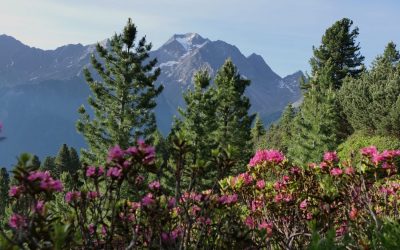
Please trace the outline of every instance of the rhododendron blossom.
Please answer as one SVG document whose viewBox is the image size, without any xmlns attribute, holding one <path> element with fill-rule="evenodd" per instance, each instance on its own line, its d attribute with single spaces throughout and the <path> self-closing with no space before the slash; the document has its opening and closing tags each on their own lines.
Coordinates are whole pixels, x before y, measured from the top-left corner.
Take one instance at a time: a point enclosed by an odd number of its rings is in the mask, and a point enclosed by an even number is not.
<svg viewBox="0 0 400 250">
<path fill-rule="evenodd" d="M 115 178 L 117 179 L 121 177 L 122 173 L 122 170 L 120 168 L 116 167 L 111 167 L 113 168 L 108 169 L 107 174 L 108 177 Z"/>
<path fill-rule="evenodd" d="M 307 203 L 307 200 L 306 199 L 302 201 L 299 206 L 301 208 L 299 209 L 306 210 L 308 205 Z"/>
<path fill-rule="evenodd" d="M 11 186 L 9 190 L 9 196 L 12 197 L 17 197 L 24 191 L 24 187 L 22 186 Z"/>
<path fill-rule="evenodd" d="M 362 148 L 360 151 L 362 155 L 366 156 L 371 157 L 377 154 L 378 152 L 377 148 L 374 146 L 370 146 L 368 147 Z"/>
<path fill-rule="evenodd" d="M 65 196 L 65 201 L 68 203 L 70 203 L 74 201 L 78 201 L 80 199 L 81 195 L 82 194 L 78 191 L 74 191 L 70 192 L 67 192 Z"/>
<path fill-rule="evenodd" d="M 119 147 L 121 146 L 117 145 L 113 147 L 109 150 L 108 154 L 108 158 L 107 159 L 109 162 L 115 160 L 117 160 L 123 157 L 124 155 L 124 151 Z"/>
<path fill-rule="evenodd" d="M 265 181 L 263 180 L 258 180 L 256 184 L 256 187 L 261 190 L 265 188 Z"/>
<path fill-rule="evenodd" d="M 149 184 L 149 189 L 153 190 L 157 190 L 160 189 L 160 183 L 159 181 L 155 181 Z"/>
<path fill-rule="evenodd" d="M 324 156 L 323 157 L 324 161 L 329 162 L 334 162 L 338 161 L 337 153 L 335 152 L 325 152 Z"/>
<path fill-rule="evenodd" d="M 330 174 L 333 176 L 339 176 L 343 173 L 342 169 L 338 168 L 333 168 L 332 170 L 331 168 Z"/>
<path fill-rule="evenodd" d="M 26 221 L 25 217 L 22 216 L 18 214 L 14 214 L 10 216 L 9 223 L 8 223 L 10 227 L 16 229 L 20 229 L 25 226 L 26 226 Z"/>
<path fill-rule="evenodd" d="M 257 151 L 253 158 L 250 160 L 249 164 L 252 168 L 253 167 L 264 162 L 267 162 L 276 164 L 280 164 L 285 158 L 283 154 L 279 151 L 275 150 L 260 150 L 258 151 Z"/>
</svg>

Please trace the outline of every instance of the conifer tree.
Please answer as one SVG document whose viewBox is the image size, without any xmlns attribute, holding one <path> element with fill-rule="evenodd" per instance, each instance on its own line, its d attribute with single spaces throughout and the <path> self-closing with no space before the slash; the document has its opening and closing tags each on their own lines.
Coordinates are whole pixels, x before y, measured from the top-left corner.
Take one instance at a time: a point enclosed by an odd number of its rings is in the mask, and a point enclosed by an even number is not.
<svg viewBox="0 0 400 250">
<path fill-rule="evenodd" d="M 137 33 L 136 25 L 129 19 L 122 33 L 114 35 L 110 42 L 110 50 L 97 43 L 96 50 L 100 60 L 92 54 L 91 63 L 97 74 L 101 77 L 101 81 L 94 79 L 91 72 L 87 69 L 83 71 L 92 93 L 88 101 L 94 112 L 94 118 L 90 117 L 83 106 L 79 110 L 81 116 L 77 124 L 78 131 L 84 136 L 89 148 L 81 151 L 83 160 L 90 162 L 103 160 L 108 149 L 117 144 L 124 148 L 134 143 L 137 139 L 142 138 L 148 141 L 156 128 L 155 117 L 153 110 L 156 105 L 155 98 L 162 92 L 163 86 L 156 87 L 155 82 L 160 73 L 160 68 L 153 69 L 158 60 L 148 60 L 151 47 L 144 37 L 136 43 Z"/>
<path fill-rule="evenodd" d="M 251 130 L 252 140 L 253 146 L 253 150 L 255 151 L 258 149 L 262 148 L 263 145 L 262 145 L 265 140 L 266 131 L 262 122 L 259 115 L 257 114 L 255 119 L 254 124 Z"/>
<path fill-rule="evenodd" d="M 320 82 L 316 83 L 313 79 L 310 83 L 311 88 L 305 93 L 303 102 L 298 112 L 293 121 L 292 136 L 291 142 L 288 148 L 288 154 L 296 161 L 300 163 L 307 163 L 313 161 L 318 161 L 325 151 L 334 150 L 341 141 L 339 140 L 340 128 L 340 117 L 337 115 L 339 106 L 337 102 L 336 92 L 333 90 L 333 86 L 327 89 L 321 87 L 322 85 L 329 86 L 329 83 L 334 83 L 330 79 L 332 67 L 328 64 L 325 68 L 321 69 L 319 73 L 321 76 L 319 80 L 323 79 L 327 82 Z"/>
<path fill-rule="evenodd" d="M 55 161 L 55 157 L 50 156 L 46 156 L 48 157 L 45 157 L 40 168 L 41 171 L 49 171 L 53 177 L 59 177 L 61 173 L 60 172 L 58 168 L 56 166 Z"/>
<path fill-rule="evenodd" d="M 1 217 L 3 217 L 5 212 L 5 208 L 7 207 L 9 199 L 8 191 L 9 191 L 10 178 L 7 170 L 5 169 L 7 168 L 1 168 L 0 173 L 0 220 L 4 218 Z"/>
<path fill-rule="evenodd" d="M 296 113 L 294 108 L 290 103 L 285 109 L 281 117 L 277 123 L 271 125 L 266 134 L 265 148 L 276 149 L 281 151 L 286 154 L 288 151 L 289 146 L 291 146 L 293 121 Z"/>
<path fill-rule="evenodd" d="M 215 121 L 217 129 L 212 134 L 220 148 L 226 148 L 230 145 L 233 151 L 232 158 L 237 160 L 243 167 L 247 162 L 252 153 L 251 140 L 251 125 L 255 117 L 254 113 L 250 116 L 249 111 L 251 105 L 248 97 L 245 96 L 245 90 L 250 84 L 250 80 L 243 79 L 239 73 L 236 67 L 229 58 L 217 73 L 214 81 L 215 85 L 215 98 L 218 102 L 215 111 Z"/>
<path fill-rule="evenodd" d="M 343 86 L 340 92 L 340 99 L 345 112 L 351 124 L 356 130 L 360 130 L 366 133 L 389 135 L 400 137 L 400 57 L 395 44 L 391 42 L 387 45 L 383 54 L 375 59 L 370 70 L 363 72 L 360 78 L 347 78 L 344 82 Z"/>
<path fill-rule="evenodd" d="M 32 161 L 31 163 L 34 167 L 39 168 L 41 165 L 41 163 L 37 155 L 33 155 L 31 162 Z"/>
<path fill-rule="evenodd" d="M 68 171 L 69 168 L 71 163 L 70 154 L 70 152 L 68 146 L 65 144 L 63 144 L 60 149 L 55 159 L 55 165 L 57 169 L 57 171 L 55 172 L 62 173 Z"/>
<path fill-rule="evenodd" d="M 343 79 L 347 76 L 356 77 L 363 71 L 363 65 L 362 63 L 364 59 L 360 52 L 360 47 L 356 40 L 359 34 L 358 26 L 352 29 L 353 21 L 347 18 L 344 18 L 334 23 L 330 28 L 328 28 L 322 38 L 321 45 L 317 48 L 313 47 L 313 53 L 314 55 L 310 60 L 312 71 L 312 76 L 316 76 L 321 69 L 326 67 L 329 61 L 330 67 L 332 67 L 331 74 L 332 82 L 333 80 L 332 86 L 334 90 L 340 89 Z M 330 85 L 324 87 L 328 89 Z"/>
<path fill-rule="evenodd" d="M 70 163 L 67 170 L 70 174 L 74 174 L 78 170 L 81 168 L 81 165 L 79 157 L 77 152 L 74 147 L 70 147 L 69 150 Z"/>
</svg>

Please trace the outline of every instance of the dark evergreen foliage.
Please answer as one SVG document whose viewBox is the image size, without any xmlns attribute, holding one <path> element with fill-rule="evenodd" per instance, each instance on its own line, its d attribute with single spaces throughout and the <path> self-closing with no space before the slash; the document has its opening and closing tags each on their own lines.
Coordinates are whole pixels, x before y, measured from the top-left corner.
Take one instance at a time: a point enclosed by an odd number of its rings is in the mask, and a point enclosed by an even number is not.
<svg viewBox="0 0 400 250">
<path fill-rule="evenodd" d="M 94 111 L 94 118 L 90 117 L 83 106 L 79 110 L 81 116 L 77 124 L 78 131 L 84 136 L 89 148 L 82 151 L 82 160 L 90 162 L 101 161 L 109 148 L 116 145 L 126 148 L 134 143 L 137 139 L 142 138 L 149 141 L 156 128 L 155 116 L 153 110 L 156 105 L 155 98 L 162 92 L 163 86 L 155 86 L 155 82 L 160 73 L 160 68 L 154 69 L 157 59 L 149 60 L 149 52 L 152 46 L 143 38 L 136 43 L 137 33 L 136 27 L 130 19 L 121 34 L 116 34 L 110 41 L 110 49 L 97 44 L 96 48 L 99 58 L 92 54 L 91 64 L 103 81 L 97 81 L 88 69 L 84 69 L 85 76 L 93 95 L 87 100 Z"/>
</svg>

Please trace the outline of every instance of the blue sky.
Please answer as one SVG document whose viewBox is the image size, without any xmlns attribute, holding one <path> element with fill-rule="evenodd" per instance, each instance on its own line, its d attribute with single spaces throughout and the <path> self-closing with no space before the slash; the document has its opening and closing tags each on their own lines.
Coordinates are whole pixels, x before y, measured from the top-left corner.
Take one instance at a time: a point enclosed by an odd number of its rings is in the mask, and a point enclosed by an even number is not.
<svg viewBox="0 0 400 250">
<path fill-rule="evenodd" d="M 146 35 L 156 48 L 160 46 L 174 34 L 179 33 L 195 32 L 212 40 L 222 40 L 235 45 L 247 56 L 253 52 L 263 56 L 274 71 L 283 76 L 298 70 L 309 71 L 308 61 L 312 54 L 312 45 L 319 45 L 321 37 L 325 30 L 337 20 L 348 16 L 360 30 L 359 40 L 367 65 L 382 51 L 387 42 L 392 41 L 400 45 L 400 1 L 394 0 L 265 0 L 108 0 L 1 0 L 0 9 L 0 34 L 4 33 L 15 37 L 28 45 L 45 49 L 53 49 L 64 44 L 75 43 L 90 44 L 104 39 L 121 30 L 129 16 L 131 17 L 138 27 L 140 35 Z"/>
</svg>

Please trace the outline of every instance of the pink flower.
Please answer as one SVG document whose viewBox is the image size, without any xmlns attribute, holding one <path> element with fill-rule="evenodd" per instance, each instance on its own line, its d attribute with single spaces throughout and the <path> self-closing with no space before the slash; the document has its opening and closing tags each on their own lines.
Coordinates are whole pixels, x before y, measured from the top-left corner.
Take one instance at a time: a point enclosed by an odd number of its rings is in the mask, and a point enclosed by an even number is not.
<svg viewBox="0 0 400 250">
<path fill-rule="evenodd" d="M 107 232 L 107 228 L 103 223 L 102 228 L 102 230 L 101 231 L 103 236 L 106 236 Z"/>
<path fill-rule="evenodd" d="M 355 172 L 354 168 L 352 167 L 347 167 L 344 171 L 346 175 L 353 175 Z"/>
<path fill-rule="evenodd" d="M 107 160 L 109 161 L 118 160 L 124 156 L 124 151 L 118 146 L 120 145 L 117 145 L 113 147 L 109 150 L 108 155 L 108 156 Z"/>
<path fill-rule="evenodd" d="M 377 154 L 378 154 L 378 151 L 376 147 L 374 146 L 370 146 L 368 147 L 362 148 L 360 151 L 362 155 L 370 157 L 372 157 Z"/>
<path fill-rule="evenodd" d="M 282 183 L 286 185 L 289 181 L 290 179 L 290 177 L 285 175 L 285 176 L 282 177 L 282 181 L 283 179 Z"/>
<path fill-rule="evenodd" d="M 74 201 L 78 201 L 80 199 L 81 193 L 78 191 L 70 191 L 72 192 L 67 192 L 65 197 L 65 201 L 68 203 L 70 203 Z"/>
<path fill-rule="evenodd" d="M 386 159 L 385 155 L 377 153 L 378 154 L 374 154 L 372 157 L 372 159 L 373 163 L 377 165 L 382 162 L 386 160 Z"/>
<path fill-rule="evenodd" d="M 139 152 L 137 147 L 129 147 L 125 152 L 130 155 L 135 156 Z"/>
<path fill-rule="evenodd" d="M 313 214 L 311 213 L 307 213 L 306 218 L 308 220 L 312 220 L 313 216 Z"/>
<path fill-rule="evenodd" d="M 26 219 L 22 216 L 18 214 L 13 214 L 10 218 L 8 223 L 10 227 L 16 229 L 20 229 L 25 226 L 26 226 Z"/>
<path fill-rule="evenodd" d="M 262 180 L 258 180 L 256 184 L 257 188 L 261 190 L 265 188 L 265 182 L 262 178 Z"/>
<path fill-rule="evenodd" d="M 355 220 L 357 216 L 358 212 L 358 210 L 353 206 L 349 214 L 349 216 L 351 220 Z"/>
<path fill-rule="evenodd" d="M 290 170 L 291 174 L 295 175 L 299 175 L 300 173 L 300 168 L 295 166 L 296 167 L 292 167 Z"/>
<path fill-rule="evenodd" d="M 161 237 L 163 242 L 168 242 L 170 240 L 169 235 L 168 233 L 164 232 L 162 232 Z"/>
<path fill-rule="evenodd" d="M 344 221 L 336 231 L 336 235 L 337 237 L 342 236 L 346 233 L 347 229 L 347 223 L 345 222 Z"/>
<path fill-rule="evenodd" d="M 306 199 L 301 202 L 299 207 L 301 208 L 299 209 L 306 210 L 308 205 L 307 203 L 307 200 Z"/>
<path fill-rule="evenodd" d="M 279 194 L 277 194 L 274 198 L 274 202 L 278 203 L 282 201 L 284 197 L 283 196 L 280 192 Z"/>
<path fill-rule="evenodd" d="M 160 183 L 159 181 L 155 181 L 149 184 L 149 189 L 154 190 L 152 191 L 156 190 L 159 190 L 160 188 Z"/>
<path fill-rule="evenodd" d="M 335 152 L 325 152 L 324 157 L 324 161 L 329 162 L 334 162 L 338 161 L 337 153 Z"/>
<path fill-rule="evenodd" d="M 244 222 L 247 227 L 251 229 L 253 229 L 255 227 L 255 223 L 253 218 L 250 216 L 246 217 L 246 218 Z"/>
<path fill-rule="evenodd" d="M 285 185 L 280 181 L 276 181 L 278 182 L 275 182 L 273 186 L 275 190 L 279 191 L 280 190 L 285 188 Z"/>
<path fill-rule="evenodd" d="M 39 200 L 39 202 L 38 200 L 35 206 L 35 212 L 40 213 L 38 214 L 43 214 L 44 212 L 44 206 L 45 204 L 43 200 Z"/>
<path fill-rule="evenodd" d="M 249 164 L 252 168 L 253 167 L 264 162 L 270 163 L 279 164 L 284 161 L 285 157 L 284 156 L 280 151 L 274 150 L 260 150 L 258 151 L 257 151 L 254 157 L 250 160 Z"/>
<path fill-rule="evenodd" d="M 89 224 L 88 228 L 90 236 L 91 235 L 93 235 L 95 231 L 95 227 L 94 224 Z"/>
<path fill-rule="evenodd" d="M 226 200 L 226 204 L 229 204 L 227 205 L 231 204 L 236 203 L 238 199 L 238 195 L 236 194 L 232 194 L 234 195 L 228 195 Z"/>
<path fill-rule="evenodd" d="M 86 175 L 87 177 L 91 177 L 95 175 L 96 171 L 96 168 L 93 166 L 89 166 L 86 171 Z"/>
<path fill-rule="evenodd" d="M 11 186 L 9 190 L 9 196 L 12 197 L 17 197 L 23 192 L 24 188 L 23 186 Z"/>
<path fill-rule="evenodd" d="M 176 201 L 175 197 L 171 197 L 168 201 L 168 203 L 167 208 L 170 209 L 174 208 L 176 205 Z"/>
<path fill-rule="evenodd" d="M 333 176 L 339 176 L 344 172 L 339 168 L 333 168 L 332 170 L 331 168 L 330 174 Z"/>
<path fill-rule="evenodd" d="M 120 168 L 114 167 L 110 167 L 112 168 L 108 169 L 107 174 L 107 176 L 113 178 L 117 179 L 121 177 L 122 173 L 122 170 Z"/>
<path fill-rule="evenodd" d="M 147 195 L 142 198 L 141 202 L 144 207 L 152 205 L 155 201 L 153 198 L 153 194 L 149 193 Z"/>
<path fill-rule="evenodd" d="M 252 183 L 253 179 L 253 178 L 249 173 L 245 172 L 246 173 L 243 173 L 238 176 L 240 180 L 241 179 L 242 179 L 245 185 L 250 185 Z"/>
<path fill-rule="evenodd" d="M 39 186 L 42 191 L 55 191 L 59 192 L 63 190 L 63 186 L 60 180 L 55 180 L 53 179 L 48 171 L 43 172 L 39 171 L 31 171 L 28 176 L 27 180 L 34 183 L 39 182 Z"/>
<path fill-rule="evenodd" d="M 289 202 L 293 200 L 293 198 L 292 194 L 289 194 L 285 195 L 283 199 L 285 202 Z"/>
<path fill-rule="evenodd" d="M 327 162 L 321 162 L 320 165 L 321 169 L 324 169 L 328 167 L 328 166 Z"/>
<path fill-rule="evenodd" d="M 89 200 L 93 200 L 95 199 L 99 196 L 98 192 L 94 191 L 90 191 L 87 193 L 87 197 Z"/>
<path fill-rule="evenodd" d="M 264 220 L 258 225 L 258 229 L 261 230 L 265 229 L 267 233 L 267 236 L 271 236 L 272 234 L 273 224 L 271 222 L 267 222 Z"/>
</svg>

